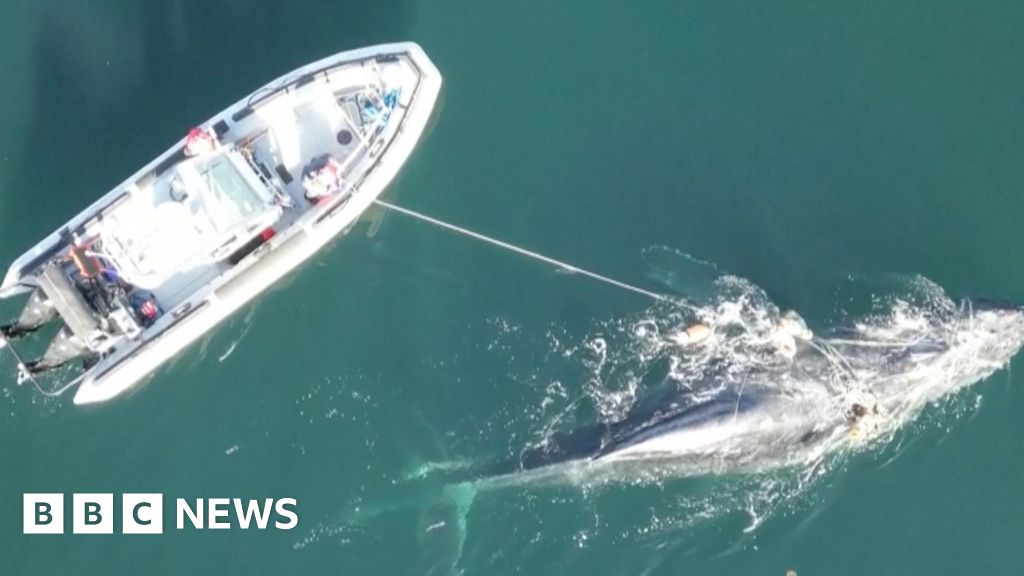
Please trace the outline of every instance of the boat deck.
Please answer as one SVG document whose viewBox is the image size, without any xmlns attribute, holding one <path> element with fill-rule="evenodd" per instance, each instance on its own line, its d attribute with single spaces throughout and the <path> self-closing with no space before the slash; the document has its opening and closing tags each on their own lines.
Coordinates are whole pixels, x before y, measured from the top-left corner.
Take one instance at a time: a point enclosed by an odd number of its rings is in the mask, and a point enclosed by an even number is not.
<svg viewBox="0 0 1024 576">
<path fill-rule="evenodd" d="M 299 88 L 278 95 L 261 104 L 254 113 L 241 120 L 232 128 L 239 133 L 251 135 L 240 139 L 239 145 L 250 147 L 263 175 L 281 189 L 297 204 L 305 203 L 305 189 L 302 182 L 303 172 L 312 160 L 329 155 L 343 166 L 344 184 L 341 194 L 349 192 L 357 183 L 360 171 L 366 169 L 361 163 L 378 152 L 373 146 L 381 146 L 391 134 L 383 134 L 388 124 L 398 124 L 418 79 L 418 72 L 405 58 L 382 65 L 373 60 L 344 65 L 312 76 Z M 385 102 L 390 99 L 392 107 Z"/>
<path fill-rule="evenodd" d="M 127 199 L 107 214 L 98 226 L 98 236 L 102 243 L 101 254 L 115 264 L 120 277 L 134 286 L 152 292 L 164 305 L 174 305 L 228 268 L 224 259 L 241 239 L 247 239 L 246 232 L 261 223 L 268 224 L 278 219 L 282 209 L 273 203 L 273 195 L 253 176 L 241 155 L 228 150 L 221 151 L 181 162 L 142 188 L 135 188 Z"/>
<path fill-rule="evenodd" d="M 105 253 L 116 264 L 126 281 L 153 293 L 166 310 L 176 306 L 232 268 L 224 258 L 245 241 L 271 225 L 278 232 L 289 229 L 315 209 L 317 203 L 307 199 L 302 175 L 313 160 L 328 155 L 342 167 L 342 188 L 333 197 L 349 195 L 395 133 L 418 81 L 418 70 L 405 59 L 400 58 L 382 65 L 373 60 L 348 64 L 328 69 L 298 82 L 301 86 L 272 95 L 240 119 L 228 123 L 215 151 L 195 158 L 177 157 L 152 178 L 142 178 L 126 188 L 131 194 L 106 216 L 99 227 Z"/>
<path fill-rule="evenodd" d="M 65 324 L 29 374 L 55 368 L 81 358 L 81 373 L 62 390 L 78 383 L 75 404 L 103 402 L 128 391 L 143 378 L 283 277 L 357 222 L 396 175 L 427 128 L 441 88 L 441 75 L 419 47 L 412 42 L 380 45 L 334 54 L 280 76 L 190 131 L 187 136 L 33 246 L 12 263 L 0 284 L 0 297 L 31 293 L 26 309 L 33 316 L 12 326 L 21 336 L 61 317 Z M 42 305 L 55 298 L 52 309 Z"/>
</svg>

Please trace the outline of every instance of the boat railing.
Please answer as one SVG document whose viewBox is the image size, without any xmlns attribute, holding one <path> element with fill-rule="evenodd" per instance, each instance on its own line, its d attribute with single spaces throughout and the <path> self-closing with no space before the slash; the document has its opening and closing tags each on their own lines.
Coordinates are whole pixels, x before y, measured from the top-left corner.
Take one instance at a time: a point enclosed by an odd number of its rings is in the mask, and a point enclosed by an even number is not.
<svg viewBox="0 0 1024 576">
<path fill-rule="evenodd" d="M 318 68 L 299 75 L 288 75 L 276 85 L 268 85 L 254 91 L 246 102 L 246 106 L 231 115 L 232 121 L 237 122 L 252 114 L 257 108 L 268 100 L 281 93 L 286 93 L 291 90 L 300 88 L 313 81 L 319 75 L 329 76 L 331 72 L 335 69 L 356 64 L 362 65 L 368 62 L 395 62 L 399 57 L 399 53 L 370 55 L 354 60 L 335 61 Z"/>
</svg>

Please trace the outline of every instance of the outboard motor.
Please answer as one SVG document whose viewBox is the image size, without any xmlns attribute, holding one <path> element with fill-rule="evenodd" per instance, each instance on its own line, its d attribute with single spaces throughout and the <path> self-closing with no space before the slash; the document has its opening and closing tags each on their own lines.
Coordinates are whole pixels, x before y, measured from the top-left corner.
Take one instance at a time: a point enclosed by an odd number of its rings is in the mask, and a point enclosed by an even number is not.
<svg viewBox="0 0 1024 576">
<path fill-rule="evenodd" d="M 31 295 L 15 323 L 0 326 L 0 332 L 6 339 L 15 339 L 34 332 L 54 318 L 58 314 L 53 304 L 43 291 L 37 288 Z"/>
<path fill-rule="evenodd" d="M 39 287 L 33 292 L 16 323 L 1 328 L 4 342 L 32 333 L 59 315 L 63 323 L 41 357 L 27 362 L 11 347 L 19 362 L 19 382 L 34 375 L 54 369 L 77 357 L 85 355 L 94 350 L 106 339 L 105 318 L 94 313 L 79 287 L 70 279 L 68 271 L 69 265 L 59 261 L 53 261 L 43 266 L 34 277 Z"/>
<path fill-rule="evenodd" d="M 89 351 L 88 347 L 72 333 L 71 329 L 65 324 L 60 329 L 51 341 L 43 355 L 37 360 L 24 363 L 26 368 L 33 376 L 60 367 L 68 361 L 81 356 Z"/>
</svg>

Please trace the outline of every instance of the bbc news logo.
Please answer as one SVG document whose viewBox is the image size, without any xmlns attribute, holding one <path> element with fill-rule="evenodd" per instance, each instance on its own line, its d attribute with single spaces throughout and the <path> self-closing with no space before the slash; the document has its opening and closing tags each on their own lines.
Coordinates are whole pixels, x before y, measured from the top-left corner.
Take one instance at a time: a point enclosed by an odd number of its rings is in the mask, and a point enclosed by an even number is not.
<svg viewBox="0 0 1024 576">
<path fill-rule="evenodd" d="M 177 530 L 192 529 L 249 529 L 253 527 L 262 530 L 271 527 L 288 531 L 298 525 L 297 502 L 294 498 L 251 500 L 222 498 L 194 499 L 176 498 L 175 503 L 175 526 Z M 162 534 L 164 528 L 163 495 L 158 493 L 127 493 L 120 496 L 120 533 L 125 534 Z M 72 534 L 114 534 L 115 524 L 114 494 L 88 493 L 84 494 L 74 493 L 71 500 Z M 63 534 L 65 529 L 64 494 L 58 493 L 23 494 L 23 534 Z"/>
</svg>

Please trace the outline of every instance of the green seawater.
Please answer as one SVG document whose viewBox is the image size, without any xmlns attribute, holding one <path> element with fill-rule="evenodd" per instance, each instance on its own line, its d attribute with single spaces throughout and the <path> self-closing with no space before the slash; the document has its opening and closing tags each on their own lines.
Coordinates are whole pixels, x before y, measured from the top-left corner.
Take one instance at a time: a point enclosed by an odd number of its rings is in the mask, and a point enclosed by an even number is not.
<svg viewBox="0 0 1024 576">
<path fill-rule="evenodd" d="M 984 2 L 482 1 L 16 1 L 0 7 L 0 70 L 0 262 L 8 262 L 180 138 L 185 131 L 286 70 L 338 51 L 396 39 L 419 41 L 445 77 L 437 120 L 386 195 L 389 200 L 653 290 L 669 292 L 644 258 L 652 249 L 684 252 L 758 284 L 781 307 L 795 308 L 816 326 L 842 316 L 845 281 L 922 275 L 954 295 L 982 295 L 1024 301 L 1024 269 L 1017 258 L 1024 239 L 1024 73 L 1024 4 Z M 911 423 L 899 446 L 854 455 L 807 489 L 776 488 L 776 478 L 725 476 L 600 484 L 514 485 L 488 491 L 451 483 L 459 470 L 506 457 L 539 438 L 580 397 L 580 417 L 618 383 L 591 378 L 587 343 L 653 311 L 646 299 L 390 214 L 373 238 L 354 231 L 165 367 L 136 393 L 102 406 L 79 408 L 14 385 L 11 357 L 0 357 L 0 574 L 548 574 L 851 575 L 1024 574 L 1023 392 L 1004 370 Z M 166 533 L 159 536 L 28 536 L 20 533 L 24 492 L 100 493 L 163 492 Z M 300 521 L 295 530 L 174 530 L 173 498 L 297 498 Z M 21 303 L 4 301 L 0 311 L 12 317 Z"/>
</svg>

